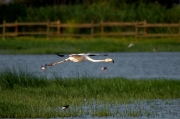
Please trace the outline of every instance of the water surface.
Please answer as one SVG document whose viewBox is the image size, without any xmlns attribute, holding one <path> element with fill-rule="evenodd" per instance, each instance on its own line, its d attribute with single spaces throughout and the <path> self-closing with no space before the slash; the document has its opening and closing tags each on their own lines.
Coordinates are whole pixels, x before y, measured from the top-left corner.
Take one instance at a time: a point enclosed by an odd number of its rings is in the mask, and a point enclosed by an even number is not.
<svg viewBox="0 0 180 119">
<path fill-rule="evenodd" d="M 114 59 L 115 63 L 95 63 L 88 61 L 79 63 L 67 62 L 57 65 L 50 67 L 48 67 L 46 73 L 43 73 L 41 69 L 41 65 L 56 62 L 65 59 L 64 57 L 60 57 L 55 55 L 0 55 L 0 64 L 1 64 L 0 68 L 1 70 L 5 67 L 12 67 L 18 69 L 20 68 L 36 74 L 46 76 L 49 78 L 56 76 L 54 74 L 64 77 L 92 76 L 95 77 L 121 77 L 138 79 L 161 78 L 171 79 L 175 79 L 180 80 L 180 53 L 178 52 L 173 53 L 167 52 L 153 52 L 151 53 L 108 53 L 108 56 L 96 56 L 91 58 L 98 59 L 104 59 L 107 57 Z M 104 105 L 99 105 L 98 109 L 96 106 L 97 111 L 106 108 L 110 108 L 111 113 L 117 113 L 118 110 L 118 114 L 114 116 L 102 117 L 93 117 L 87 114 L 91 112 L 91 108 L 87 105 L 82 106 L 81 108 L 86 114 L 81 116 L 82 117 L 72 117 L 78 119 L 101 119 L 105 118 L 112 119 L 116 118 L 123 119 L 165 119 L 169 119 L 171 118 L 176 119 L 180 118 L 180 99 L 166 100 L 154 99 L 156 100 L 144 100 L 137 102 L 136 101 L 129 104 L 120 104 L 114 105 L 110 104 Z M 101 68 L 106 66 L 109 69 L 106 71 L 102 71 Z M 133 114 L 137 114 L 137 116 L 130 116 L 131 112 Z M 73 108 L 70 107 L 70 110 L 73 110 Z M 71 117 L 64 119 L 70 119 Z"/>
<path fill-rule="evenodd" d="M 131 103 L 127 104 L 111 104 L 105 103 L 107 104 L 102 104 L 94 102 L 90 105 L 92 106 L 86 105 L 76 109 L 81 109 L 78 111 L 82 113 L 82 116 L 78 117 L 73 117 L 75 119 L 103 119 L 105 118 L 112 119 L 116 118 L 121 119 L 179 119 L 180 117 L 180 100 L 178 99 L 166 99 L 164 100 L 158 99 L 147 100 L 133 101 Z M 105 111 L 109 113 L 109 116 L 105 117 L 92 117 L 91 115 L 95 112 L 102 112 L 100 111 Z M 73 112 L 73 110 L 77 107 L 70 107 L 68 111 Z M 62 111 L 61 108 L 57 108 L 56 112 L 57 111 L 59 110 L 60 112 Z M 67 117 L 69 118 L 64 118 L 67 119 L 71 119 L 72 117 Z"/>
<path fill-rule="evenodd" d="M 53 77 L 54 75 L 55 74 L 64 77 L 90 76 L 97 77 L 122 77 L 129 78 L 142 79 L 157 78 L 176 79 L 180 79 L 180 53 L 178 52 L 173 53 L 169 52 L 156 52 L 148 53 L 145 52 L 141 53 L 108 53 L 108 56 L 95 56 L 91 58 L 96 59 L 104 59 L 108 57 L 114 59 L 115 63 L 95 63 L 88 61 L 77 63 L 71 62 L 67 62 L 50 67 L 48 67 L 46 74 L 43 74 L 42 70 L 41 69 L 41 65 L 47 64 L 59 61 L 64 59 L 68 57 L 60 57 L 56 55 L 0 55 L 0 59 L 1 69 L 6 66 L 19 68 L 20 67 L 25 69 L 30 72 L 42 75 L 46 75 L 48 77 Z M 103 67 L 107 67 L 109 69 L 106 71 L 102 71 L 101 68 Z"/>
</svg>

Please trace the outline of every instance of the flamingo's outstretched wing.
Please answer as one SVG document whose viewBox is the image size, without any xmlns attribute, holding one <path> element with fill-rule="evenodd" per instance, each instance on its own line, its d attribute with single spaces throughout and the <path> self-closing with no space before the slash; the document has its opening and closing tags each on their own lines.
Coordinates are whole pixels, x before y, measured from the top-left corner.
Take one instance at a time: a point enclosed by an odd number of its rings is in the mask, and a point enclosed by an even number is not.
<svg viewBox="0 0 180 119">
<path fill-rule="evenodd" d="M 63 57 L 68 56 L 66 57 L 76 55 L 81 55 L 94 56 L 108 56 L 108 54 L 97 54 L 89 53 L 85 54 L 84 53 L 80 54 L 68 54 L 70 55 L 64 54 L 57 54 L 58 56 Z"/>
<path fill-rule="evenodd" d="M 69 57 L 75 55 L 85 55 L 83 54 L 55 54 L 61 57 Z"/>
<path fill-rule="evenodd" d="M 108 54 L 96 54 L 88 53 L 85 55 L 90 56 L 108 56 Z"/>
<path fill-rule="evenodd" d="M 61 57 L 69 56 L 70 55 L 64 54 L 55 54 Z"/>
</svg>

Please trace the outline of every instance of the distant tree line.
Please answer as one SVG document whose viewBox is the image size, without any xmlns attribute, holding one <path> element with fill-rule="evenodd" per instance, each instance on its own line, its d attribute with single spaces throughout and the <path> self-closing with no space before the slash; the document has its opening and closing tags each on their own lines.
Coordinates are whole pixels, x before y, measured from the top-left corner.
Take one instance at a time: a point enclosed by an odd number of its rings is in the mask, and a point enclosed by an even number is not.
<svg viewBox="0 0 180 119">
<path fill-rule="evenodd" d="M 28 7 L 37 7 L 46 6 L 63 5 L 71 5 L 78 4 L 87 5 L 103 3 L 107 3 L 117 5 L 117 6 L 121 4 L 128 4 L 137 3 L 135 4 L 144 3 L 148 4 L 151 3 L 158 3 L 168 8 L 172 7 L 173 4 L 178 4 L 179 2 L 179 0 L 14 0 L 14 3 L 20 3 Z"/>
<path fill-rule="evenodd" d="M 99 22 L 100 20 L 109 21 L 139 21 L 146 20 L 149 22 L 178 22 L 180 18 L 180 6 L 173 7 L 173 4 L 178 4 L 179 0 L 13 0 L 13 2 L 9 4 L 0 4 L 0 23 L 2 23 L 4 19 L 8 22 L 13 22 L 17 20 L 21 22 L 26 21 L 43 21 L 52 20 L 50 21 L 60 20 L 67 23 L 85 22 L 89 22 L 92 20 L 95 22 Z"/>
</svg>

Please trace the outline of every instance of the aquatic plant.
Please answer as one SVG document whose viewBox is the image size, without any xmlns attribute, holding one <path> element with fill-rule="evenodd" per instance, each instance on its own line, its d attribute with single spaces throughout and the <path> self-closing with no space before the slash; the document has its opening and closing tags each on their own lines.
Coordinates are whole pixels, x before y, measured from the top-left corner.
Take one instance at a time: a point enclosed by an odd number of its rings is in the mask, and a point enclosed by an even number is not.
<svg viewBox="0 0 180 119">
<path fill-rule="evenodd" d="M 141 100 L 147 100 L 147 104 L 151 106 L 151 108 L 156 109 L 160 108 L 156 105 L 159 101 L 152 103 L 151 99 L 176 99 L 180 98 L 180 81 L 178 80 L 155 79 L 143 80 L 128 79 L 119 77 L 115 78 L 108 78 L 86 77 L 68 78 L 64 78 L 56 76 L 55 78 L 49 79 L 29 73 L 25 70 L 20 69 L 20 71 L 13 69 L 7 68 L 0 71 L 0 118 L 36 118 L 43 117 L 41 118 L 62 117 L 76 117 L 84 115 L 101 117 L 106 117 L 110 116 L 119 117 L 138 117 L 145 116 L 152 117 L 158 115 L 150 110 L 145 110 L 146 107 L 139 103 L 132 107 L 137 107 L 135 108 L 127 107 L 127 105 L 132 103 L 135 101 L 141 102 Z M 64 105 L 69 105 L 68 109 L 64 111 L 60 108 Z M 177 105 L 179 105 L 180 101 L 177 100 Z M 169 101 L 164 104 L 171 104 Z"/>
<path fill-rule="evenodd" d="M 20 68 L 11 67 L 13 68 L 5 67 L 2 70 L 1 68 L 0 75 L 0 87 L 3 88 L 13 89 L 15 85 L 16 86 L 31 87 L 37 87 L 46 85 L 48 82 L 45 77 L 40 77 L 32 73 L 28 72 L 26 71 L 28 70 L 23 69 L 19 67 Z"/>
</svg>

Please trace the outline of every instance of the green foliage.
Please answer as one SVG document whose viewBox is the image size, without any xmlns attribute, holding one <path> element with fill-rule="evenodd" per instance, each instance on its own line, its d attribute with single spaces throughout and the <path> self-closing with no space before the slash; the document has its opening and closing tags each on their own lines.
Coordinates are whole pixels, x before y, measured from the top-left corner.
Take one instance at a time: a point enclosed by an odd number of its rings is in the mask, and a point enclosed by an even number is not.
<svg viewBox="0 0 180 119">
<path fill-rule="evenodd" d="M 170 23 L 175 22 L 179 22 L 180 16 L 179 18 L 179 14 L 180 10 L 178 5 L 169 9 L 166 9 L 165 7 L 158 4 L 152 4 L 154 3 L 147 4 L 141 3 L 137 5 L 138 4 L 119 4 L 115 6 L 112 5 L 105 2 L 103 3 L 87 5 L 88 6 L 79 4 L 71 5 L 64 6 L 66 5 L 53 6 L 49 6 L 36 8 L 30 7 L 31 8 L 26 8 L 26 16 L 22 15 L 18 15 L 18 21 L 22 22 L 25 21 L 31 21 L 29 22 L 38 21 L 46 21 L 48 20 L 53 21 L 60 20 L 64 23 L 68 22 L 70 20 L 76 21 L 77 23 L 81 23 L 86 22 L 84 23 L 91 22 L 92 20 L 96 23 L 102 21 L 100 20 L 107 21 L 141 21 L 146 20 L 151 23 L 167 22 Z"/>
<path fill-rule="evenodd" d="M 25 17 L 26 11 L 25 12 L 25 7 L 19 4 L 11 4 L 7 5 L 0 5 L 0 15 L 1 13 L 0 18 L 0 23 L 2 24 L 4 19 L 5 20 L 8 22 L 15 22 L 15 20 L 18 20 L 18 17 Z"/>
<path fill-rule="evenodd" d="M 28 71 L 23 71 L 25 70 L 20 68 L 18 69 L 13 68 L 13 69 L 8 68 L 4 68 L 0 73 L 0 89 L 2 89 L 7 88 L 12 89 L 16 86 L 31 87 L 37 87 L 41 86 L 46 85 L 46 82 L 44 78 L 40 78 L 34 74 L 28 73 L 26 72 Z"/>
<path fill-rule="evenodd" d="M 93 2 L 92 4 L 88 4 L 58 5 L 51 6 L 29 7 L 25 7 L 19 4 L 11 4 L 8 6 L 0 6 L 0 23 L 2 23 L 4 19 L 8 22 L 15 22 L 13 21 L 17 20 L 20 22 L 40 22 L 55 21 L 59 20 L 63 23 L 71 24 L 86 23 L 90 23 L 93 21 L 94 23 L 98 23 L 102 20 L 106 22 L 110 21 L 129 22 L 143 21 L 145 20 L 149 23 L 178 23 L 180 18 L 179 14 L 180 12 L 180 6 L 174 6 L 171 8 L 167 9 L 166 7 L 154 2 L 150 3 L 145 3 L 141 2 L 137 3 L 126 4 L 126 2 L 110 1 L 112 2 L 104 1 L 99 1 L 97 2 Z M 150 33 L 156 32 L 171 33 L 179 33 L 178 28 L 175 30 L 163 28 L 151 28 L 147 31 Z M 62 27 L 61 32 L 68 33 L 86 33 L 90 31 L 82 29 L 76 28 L 69 28 L 63 29 Z M 126 30 L 131 31 L 135 29 L 133 27 L 128 29 L 126 28 L 120 28 L 114 27 L 112 28 L 105 28 L 105 30 L 113 32 L 114 31 L 124 31 Z M 94 32 L 96 33 L 98 30 L 95 28 Z M 0 28 L 1 32 L 3 31 Z M 22 29 L 24 29 L 23 26 Z"/>
<path fill-rule="evenodd" d="M 14 118 L 21 117 L 21 115 L 17 115 L 18 113 L 19 112 L 23 110 L 27 110 L 27 106 L 26 105 L 21 103 L 17 104 L 18 103 L 4 101 L 0 101 L 0 106 L 1 104 L 0 109 L 0 117 Z"/>
<path fill-rule="evenodd" d="M 103 52 L 152 52 L 154 48 L 155 50 L 159 52 L 176 52 L 180 51 L 180 42 L 179 38 L 141 38 L 137 39 L 132 37 L 128 37 L 124 38 L 123 37 L 119 38 L 91 38 L 93 39 L 87 38 L 63 38 L 65 37 L 59 38 L 53 38 L 53 37 L 48 40 L 46 38 L 40 37 L 35 38 L 33 37 L 19 37 L 17 38 L 6 38 L 6 40 L 1 39 L 0 42 L 0 54 L 45 54 L 66 53 L 76 53 Z M 129 49 L 128 46 L 131 42 L 135 45 Z M 76 32 L 73 28 L 71 32 Z"/>
<path fill-rule="evenodd" d="M 120 78 L 97 78 L 89 76 L 80 77 L 74 78 L 64 78 L 56 76 L 53 78 L 48 80 L 42 77 L 38 77 L 28 73 L 24 70 L 21 69 L 19 72 L 15 70 L 8 68 L 0 71 L 0 118 L 38 118 L 67 117 L 75 117 L 84 115 L 97 116 L 101 117 L 104 116 L 115 116 L 119 114 L 118 110 L 112 113 L 112 105 L 119 105 L 123 103 L 129 103 L 133 100 L 139 100 L 144 99 L 148 100 L 153 99 L 169 99 L 180 98 L 180 80 L 152 79 L 146 80 L 142 79 L 140 80 Z M 133 111 L 127 111 L 125 115 L 130 116 L 136 117 L 142 114 L 142 109 Z M 61 105 L 69 104 L 70 106 L 68 110 L 64 111 L 61 110 Z M 84 110 L 83 106 L 84 106 L 89 110 Z M 146 112 L 148 116 L 152 112 L 147 112 Z"/>
<path fill-rule="evenodd" d="M 63 33 L 72 34 L 77 34 L 78 33 L 80 29 L 71 27 L 67 27 L 69 28 L 65 28 L 63 31 Z M 77 24 L 75 20 L 68 20 L 67 23 L 67 25 L 72 26 Z"/>
<path fill-rule="evenodd" d="M 165 12 L 166 21 L 168 22 L 172 22 L 173 23 L 178 22 L 178 19 L 180 22 L 180 15 L 177 15 L 179 14 L 175 11 L 180 11 L 180 4 L 179 6 L 171 8 L 172 9 L 167 10 L 166 14 Z"/>
</svg>

